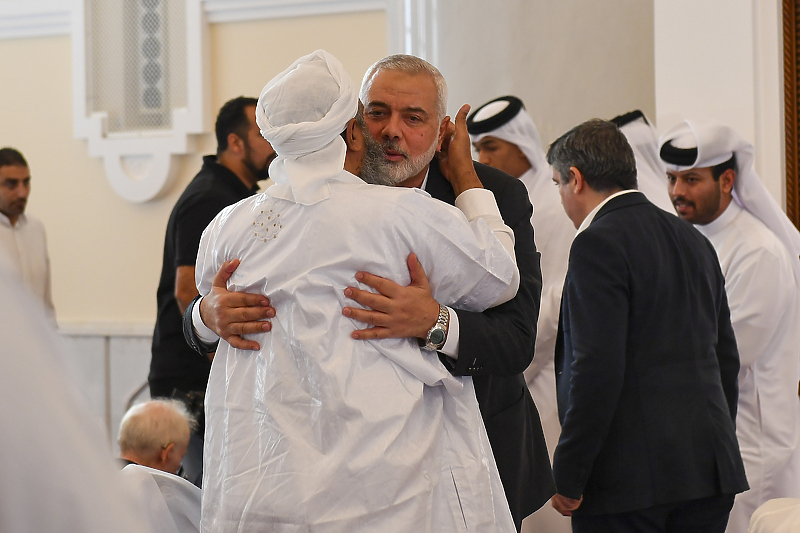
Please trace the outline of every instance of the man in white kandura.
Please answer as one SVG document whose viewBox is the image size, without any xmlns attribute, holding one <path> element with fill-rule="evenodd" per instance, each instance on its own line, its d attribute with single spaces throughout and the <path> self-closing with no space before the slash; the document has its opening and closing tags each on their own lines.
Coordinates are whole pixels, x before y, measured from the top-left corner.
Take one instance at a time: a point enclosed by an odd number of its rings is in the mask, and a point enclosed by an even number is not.
<svg viewBox="0 0 800 533">
<path fill-rule="evenodd" d="M 447 155 L 447 167 L 464 212 L 436 201 L 420 190 L 370 185 L 344 170 L 346 147 L 341 132 L 350 140 L 358 107 L 357 91 L 339 61 L 321 50 L 298 60 L 264 87 L 256 110 L 258 126 L 278 154 L 269 171 L 276 184 L 266 191 L 223 210 L 203 233 L 195 273 L 200 294 L 209 293 L 214 275 L 226 259 L 241 258 L 241 264 L 229 280 L 229 289 L 267 294 L 276 312 L 270 332 L 252 336 L 262 347 L 256 352 L 235 349 L 222 340 L 213 362 L 206 398 L 206 430 L 202 517 L 202 531 L 436 532 L 441 531 L 514 532 L 514 526 L 480 414 L 470 377 L 453 377 L 437 356 L 433 339 L 423 350 L 413 339 L 356 340 L 350 335 L 360 325 L 342 314 L 353 272 L 364 268 L 403 285 L 409 284 L 407 259 L 413 250 L 420 259 L 438 302 L 479 310 L 513 298 L 520 278 L 513 257 L 513 232 L 502 222 L 491 192 L 482 190 L 471 162 L 465 124 L 466 106 L 459 112 L 455 138 L 438 145 Z"/>
<path fill-rule="evenodd" d="M 52 324 L 56 324 L 55 313 L 51 291 L 51 273 L 44 226 L 39 220 L 25 213 L 27 203 L 31 188 L 31 175 L 27 162 L 22 154 L 14 148 L 0 148 L 0 254 L 4 255 L 10 268 L 44 306 L 48 317 Z"/>
<path fill-rule="evenodd" d="M 728 127 L 717 124 L 686 121 L 667 131 L 661 138 L 660 156 L 667 164 L 668 191 L 679 216 L 692 223 L 710 240 L 718 254 L 725 280 L 733 327 L 741 359 L 736 430 L 750 490 L 736 496 L 727 531 L 731 533 L 746 533 L 752 512 L 760 505 L 771 498 L 800 496 L 800 480 L 797 451 L 800 434 L 800 401 L 797 394 L 800 363 L 800 235 L 761 182 L 753 167 L 754 148 Z"/>
<path fill-rule="evenodd" d="M 576 230 L 562 208 L 557 188 L 553 186 L 552 168 L 547 162 L 538 131 L 522 101 L 514 96 L 505 96 L 490 101 L 471 113 L 467 120 L 467 127 L 480 162 L 501 170 L 520 180 L 526 187 L 534 210 L 531 218 L 536 244 L 541 254 L 542 284 L 541 305 L 538 318 L 534 357 L 524 374 L 529 389 L 539 414 L 551 461 L 560 432 L 556 400 L 554 354 L 562 290 L 567 268 L 570 247 Z M 523 522 L 523 531 L 545 529 L 553 533 L 570 530 L 569 521 L 548 505 L 546 505 Z"/>
</svg>

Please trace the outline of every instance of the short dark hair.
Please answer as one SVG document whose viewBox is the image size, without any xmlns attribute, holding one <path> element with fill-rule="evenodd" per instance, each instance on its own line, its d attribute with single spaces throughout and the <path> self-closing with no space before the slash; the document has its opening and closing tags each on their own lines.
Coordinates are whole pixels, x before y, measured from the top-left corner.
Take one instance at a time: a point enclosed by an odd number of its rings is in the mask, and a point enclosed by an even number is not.
<svg viewBox="0 0 800 533">
<path fill-rule="evenodd" d="M 230 100 L 223 105 L 218 114 L 215 125 L 215 131 L 217 142 L 217 156 L 228 149 L 228 134 L 233 133 L 246 141 L 247 134 L 250 124 L 244 108 L 257 105 L 258 101 L 256 98 L 241 96 Z"/>
<path fill-rule="evenodd" d="M 711 168 L 712 177 L 715 181 L 719 181 L 721 175 L 727 170 L 732 170 L 736 173 L 736 156 L 734 152 L 731 158 L 726 161 L 712 167 Z"/>
<path fill-rule="evenodd" d="M 589 186 L 597 192 L 608 192 L 620 189 L 637 189 L 636 166 L 634 154 L 626 138 L 616 125 L 608 121 L 597 119 L 592 119 L 575 127 L 557 139 L 550 145 L 547 155 L 547 160 L 559 173 L 563 182 L 569 182 L 569 167 L 575 167 L 580 171 Z"/>
<path fill-rule="evenodd" d="M 0 167 L 16 165 L 28 167 L 28 165 L 23 155 L 16 149 L 9 147 L 0 148 Z"/>
</svg>

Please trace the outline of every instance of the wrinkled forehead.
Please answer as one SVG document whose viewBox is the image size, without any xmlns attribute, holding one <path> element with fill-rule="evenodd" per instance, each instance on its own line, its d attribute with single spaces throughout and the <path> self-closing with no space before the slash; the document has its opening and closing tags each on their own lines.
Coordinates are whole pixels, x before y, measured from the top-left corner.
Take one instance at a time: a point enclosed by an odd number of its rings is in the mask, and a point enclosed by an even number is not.
<svg viewBox="0 0 800 533">
<path fill-rule="evenodd" d="M 393 105 L 399 104 L 403 107 L 418 107 L 430 113 L 435 113 L 438 95 L 436 85 L 431 75 L 424 72 L 413 74 L 396 70 L 380 69 L 373 76 L 368 86 L 364 104 L 368 106 L 376 104 Z"/>
</svg>

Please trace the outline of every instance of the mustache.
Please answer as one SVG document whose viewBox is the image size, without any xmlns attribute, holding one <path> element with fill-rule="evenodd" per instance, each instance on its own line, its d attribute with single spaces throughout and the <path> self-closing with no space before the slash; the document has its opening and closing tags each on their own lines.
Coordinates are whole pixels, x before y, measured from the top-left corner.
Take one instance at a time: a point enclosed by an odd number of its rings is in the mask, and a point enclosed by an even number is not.
<svg viewBox="0 0 800 533">
<path fill-rule="evenodd" d="M 692 207 L 696 207 L 695 206 L 694 202 L 688 201 L 685 197 L 681 196 L 676 196 L 672 199 L 672 203 L 675 207 L 679 202 Z"/>
<path fill-rule="evenodd" d="M 381 147 L 384 151 L 384 152 L 391 151 L 403 156 L 405 160 L 410 158 L 409 154 L 405 151 L 401 149 L 398 142 L 391 140 L 387 140 L 380 143 Z"/>
</svg>

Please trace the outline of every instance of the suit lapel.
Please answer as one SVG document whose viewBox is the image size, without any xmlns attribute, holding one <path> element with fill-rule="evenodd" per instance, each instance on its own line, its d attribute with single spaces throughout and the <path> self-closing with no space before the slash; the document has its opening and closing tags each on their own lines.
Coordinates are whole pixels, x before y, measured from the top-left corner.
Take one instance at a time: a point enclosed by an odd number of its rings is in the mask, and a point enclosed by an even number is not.
<svg viewBox="0 0 800 533">
<path fill-rule="evenodd" d="M 455 201 L 455 196 L 453 188 L 447 180 L 442 174 L 437 161 L 435 157 L 430 163 L 428 176 L 425 189 L 432 197 L 445 202 L 453 206 Z"/>
</svg>

